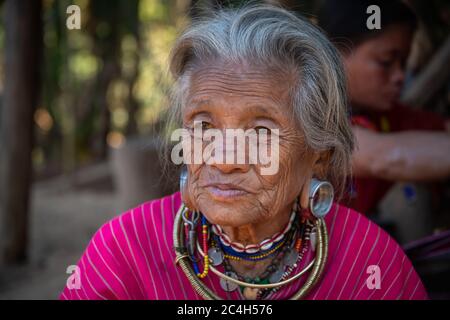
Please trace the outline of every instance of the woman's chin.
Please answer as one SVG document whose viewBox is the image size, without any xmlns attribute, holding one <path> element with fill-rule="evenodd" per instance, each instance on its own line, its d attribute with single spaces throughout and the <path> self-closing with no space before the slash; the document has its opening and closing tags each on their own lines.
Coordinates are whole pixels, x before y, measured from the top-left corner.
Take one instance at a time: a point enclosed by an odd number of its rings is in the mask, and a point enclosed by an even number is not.
<svg viewBox="0 0 450 320">
<path fill-rule="evenodd" d="M 246 225 L 248 225 L 252 223 L 253 222 L 248 219 L 248 217 L 238 215 L 238 217 L 235 212 L 222 211 L 224 212 L 218 213 L 216 212 L 211 215 L 204 214 L 209 222 L 217 225 L 236 228 Z"/>
<path fill-rule="evenodd" d="M 238 227 L 247 224 L 252 223 L 250 217 L 253 216 L 252 213 L 245 209 L 243 209 L 247 206 L 240 206 L 235 203 L 227 202 L 218 202 L 211 200 L 207 203 L 203 203 L 201 206 L 202 210 L 201 210 L 209 222 L 220 225 L 234 227 Z"/>
<path fill-rule="evenodd" d="M 377 105 L 372 105 L 369 107 L 366 108 L 373 112 L 385 112 L 390 110 L 394 106 L 394 102 L 388 101 L 384 102 L 375 104 Z"/>
</svg>

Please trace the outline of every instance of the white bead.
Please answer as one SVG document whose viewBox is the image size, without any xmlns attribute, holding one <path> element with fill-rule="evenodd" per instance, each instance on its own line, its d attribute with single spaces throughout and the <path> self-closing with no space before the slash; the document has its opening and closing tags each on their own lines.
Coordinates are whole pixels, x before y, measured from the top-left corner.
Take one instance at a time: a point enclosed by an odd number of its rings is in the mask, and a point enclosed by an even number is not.
<svg viewBox="0 0 450 320">
<path fill-rule="evenodd" d="M 231 247 L 236 251 L 239 252 L 243 252 L 245 248 L 245 246 L 243 244 L 237 243 L 231 243 Z"/>
<path fill-rule="evenodd" d="M 284 238 L 284 234 L 281 234 L 272 241 L 275 242 L 275 243 L 280 241 Z"/>
<path fill-rule="evenodd" d="M 257 246 L 253 245 L 249 246 L 246 246 L 245 248 L 245 252 L 249 254 L 251 254 L 255 253 L 259 251 L 259 248 Z"/>
<path fill-rule="evenodd" d="M 229 246 L 231 245 L 231 241 L 229 237 L 225 234 L 222 234 L 221 236 L 222 242 L 224 245 Z"/>
<path fill-rule="evenodd" d="M 219 236 L 220 236 L 220 230 L 218 226 L 214 225 L 212 225 L 212 229 L 215 234 Z"/>
<path fill-rule="evenodd" d="M 263 240 L 260 244 L 261 251 L 262 250 L 267 250 L 271 248 L 273 244 L 270 239 L 267 239 Z"/>
</svg>

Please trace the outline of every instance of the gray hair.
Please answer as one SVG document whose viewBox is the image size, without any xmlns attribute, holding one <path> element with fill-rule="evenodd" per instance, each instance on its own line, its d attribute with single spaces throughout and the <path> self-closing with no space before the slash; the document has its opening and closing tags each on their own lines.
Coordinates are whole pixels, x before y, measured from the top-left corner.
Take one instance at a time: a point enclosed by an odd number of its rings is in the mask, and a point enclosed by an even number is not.
<svg viewBox="0 0 450 320">
<path fill-rule="evenodd" d="M 170 112 L 170 124 L 179 123 L 184 100 L 184 96 L 189 85 L 189 75 L 196 62 L 214 59 L 223 59 L 227 61 L 258 63 L 270 66 L 278 65 L 292 67 L 297 75 L 295 83 L 291 84 L 292 109 L 301 129 L 307 147 L 317 152 L 330 151 L 329 168 L 327 177 L 341 193 L 351 172 L 351 155 L 354 145 L 354 140 L 348 117 L 346 94 L 346 81 L 338 52 L 322 33 L 309 22 L 284 9 L 269 5 L 255 5 L 234 9 L 223 9 L 216 11 L 209 17 L 194 22 L 178 39 L 173 48 L 170 61 L 170 70 L 175 80 L 175 84 L 172 95 L 172 104 Z"/>
</svg>

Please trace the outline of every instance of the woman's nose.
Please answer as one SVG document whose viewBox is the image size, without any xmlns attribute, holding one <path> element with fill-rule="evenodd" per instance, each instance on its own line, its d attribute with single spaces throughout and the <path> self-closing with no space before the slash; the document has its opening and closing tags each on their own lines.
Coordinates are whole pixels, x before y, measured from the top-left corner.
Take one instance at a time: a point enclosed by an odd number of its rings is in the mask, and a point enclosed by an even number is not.
<svg viewBox="0 0 450 320">
<path fill-rule="evenodd" d="M 401 66 L 397 66 L 392 76 L 392 81 L 396 86 L 401 87 L 402 87 L 405 79 L 405 69 Z"/>
<path fill-rule="evenodd" d="M 219 147 L 219 146 L 214 150 L 213 154 L 206 163 L 212 166 L 224 173 L 229 173 L 240 172 L 244 173 L 248 171 L 250 166 L 247 160 L 246 149 L 244 146 L 237 146 L 232 143 L 225 143 Z"/>
<path fill-rule="evenodd" d="M 227 174 L 232 173 L 244 173 L 248 171 L 249 170 L 249 166 L 248 164 L 228 163 L 212 163 L 211 166 L 219 170 L 223 173 Z"/>
<path fill-rule="evenodd" d="M 250 166 L 249 163 L 248 154 L 249 150 L 246 144 L 247 139 L 245 137 L 241 137 L 236 132 L 231 129 L 222 131 L 222 135 L 220 139 L 215 140 L 213 144 L 212 143 L 213 148 L 204 151 L 204 159 L 206 155 L 205 163 L 218 169 L 223 173 L 229 173 L 240 172 L 244 173 L 248 171 Z"/>
</svg>

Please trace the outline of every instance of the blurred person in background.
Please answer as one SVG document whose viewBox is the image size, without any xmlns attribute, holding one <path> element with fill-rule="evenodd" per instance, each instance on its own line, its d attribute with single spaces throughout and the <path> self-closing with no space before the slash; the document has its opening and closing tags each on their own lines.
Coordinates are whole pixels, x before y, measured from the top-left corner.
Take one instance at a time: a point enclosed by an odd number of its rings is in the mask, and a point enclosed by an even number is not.
<svg viewBox="0 0 450 320">
<path fill-rule="evenodd" d="M 405 69 L 417 23 L 416 17 L 412 10 L 401 1 L 345 0 L 324 0 L 319 12 L 318 23 L 341 53 L 346 71 L 352 124 L 357 143 L 353 158 L 353 172 L 354 180 L 347 204 L 358 211 L 368 214 L 374 213 L 380 201 L 395 182 L 424 182 L 442 180 L 450 176 L 450 147 L 449 120 L 431 112 L 415 109 L 402 104 L 399 100 L 405 80 Z M 379 5 L 381 12 L 381 30 L 367 28 L 367 20 L 370 15 L 365 12 L 370 5 Z"/>
</svg>

